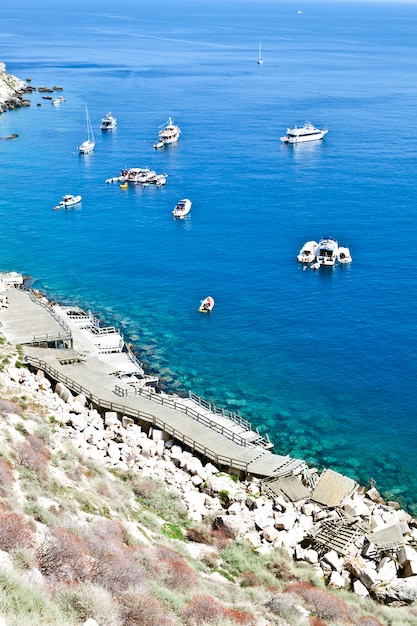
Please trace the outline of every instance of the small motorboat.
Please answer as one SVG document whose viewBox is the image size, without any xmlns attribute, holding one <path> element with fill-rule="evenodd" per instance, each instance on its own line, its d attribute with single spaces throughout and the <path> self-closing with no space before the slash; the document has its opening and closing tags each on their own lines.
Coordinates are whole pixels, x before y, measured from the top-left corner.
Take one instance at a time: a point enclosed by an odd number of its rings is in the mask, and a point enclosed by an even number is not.
<svg viewBox="0 0 417 626">
<path fill-rule="evenodd" d="M 165 144 L 164 143 L 163 141 L 158 141 L 157 143 L 152 146 L 156 149 L 158 149 L 163 148 Z"/>
<path fill-rule="evenodd" d="M 58 205 L 54 207 L 54 210 L 58 210 L 61 208 L 68 208 L 77 204 L 81 202 L 82 198 L 81 194 L 76 196 L 69 194 L 67 194 L 62 197 L 62 199 Z"/>
<path fill-rule="evenodd" d="M 192 203 L 189 199 L 181 199 L 177 204 L 172 212 L 172 213 L 176 219 L 176 217 L 183 218 L 190 212 L 190 211 Z"/>
<path fill-rule="evenodd" d="M 207 296 L 201 303 L 199 308 L 199 312 L 206 313 L 212 311 L 214 307 L 214 300 L 211 296 Z"/>
<path fill-rule="evenodd" d="M 122 189 L 127 189 L 128 187 L 128 183 L 126 182 L 122 183 L 120 185 L 121 190 Z"/>
<path fill-rule="evenodd" d="M 116 118 L 112 116 L 111 112 L 110 112 L 106 114 L 106 116 L 101 120 L 100 129 L 103 130 L 110 130 L 116 127 L 117 123 L 117 119 Z"/>
<path fill-rule="evenodd" d="M 55 105 L 59 105 L 66 100 L 65 99 L 65 98 L 61 96 L 58 97 L 52 100 L 52 104 Z"/>
<path fill-rule="evenodd" d="M 318 244 L 316 241 L 307 241 L 303 246 L 297 256 L 297 260 L 301 263 L 305 264 L 310 263 L 314 261 Z"/>
<path fill-rule="evenodd" d="M 350 263 L 352 260 L 349 248 L 345 247 L 339 247 L 338 250 L 337 254 L 337 258 L 338 262 L 342 264 L 346 263 Z"/>
<path fill-rule="evenodd" d="M 166 174 L 159 174 L 161 175 L 156 175 L 155 179 L 155 183 L 156 187 L 160 187 L 165 185 L 167 176 Z"/>
</svg>

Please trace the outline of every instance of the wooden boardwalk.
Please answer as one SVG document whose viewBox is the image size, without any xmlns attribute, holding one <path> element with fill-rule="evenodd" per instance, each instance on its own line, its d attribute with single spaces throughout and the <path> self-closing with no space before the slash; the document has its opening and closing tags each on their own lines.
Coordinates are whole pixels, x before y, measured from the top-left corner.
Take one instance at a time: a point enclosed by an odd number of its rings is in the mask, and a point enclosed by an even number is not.
<svg viewBox="0 0 417 626">
<path fill-rule="evenodd" d="M 207 422 L 207 411 L 201 411 L 201 418 L 185 404 L 181 409 L 169 403 L 160 403 L 145 395 L 119 395 L 116 389 L 123 389 L 126 383 L 116 376 L 115 363 L 110 354 L 100 356 L 100 348 L 92 344 L 83 333 L 76 330 L 62 318 L 62 311 L 33 298 L 33 294 L 15 288 L 8 290 L 9 308 L 0 309 L 1 331 L 12 344 L 23 344 L 28 365 L 42 370 L 52 379 L 63 383 L 76 394 L 81 393 L 98 408 L 104 411 L 114 411 L 121 415 L 125 415 L 144 425 L 152 426 L 162 430 L 189 449 L 228 471 L 261 477 L 287 476 L 305 471 L 307 467 L 304 461 L 275 454 L 261 445 L 256 445 L 256 433 L 253 432 L 254 442 L 238 433 L 232 435 L 236 424 L 229 424 L 232 437 L 223 435 L 218 425 L 224 424 L 224 418 L 213 413 Z M 120 353 L 114 352 L 114 359 L 121 359 Z"/>
</svg>

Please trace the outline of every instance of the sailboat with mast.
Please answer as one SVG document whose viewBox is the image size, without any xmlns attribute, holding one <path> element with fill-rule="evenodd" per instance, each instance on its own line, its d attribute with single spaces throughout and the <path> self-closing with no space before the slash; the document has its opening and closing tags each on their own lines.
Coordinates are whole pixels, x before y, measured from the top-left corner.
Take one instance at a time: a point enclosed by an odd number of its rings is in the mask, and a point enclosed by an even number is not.
<svg viewBox="0 0 417 626">
<path fill-rule="evenodd" d="M 259 65 L 263 64 L 262 51 L 262 44 L 260 41 L 259 46 L 259 50 L 258 61 L 257 61 Z"/>
<path fill-rule="evenodd" d="M 78 150 L 80 153 L 87 154 L 93 151 L 95 146 L 95 140 L 92 126 L 88 111 L 88 107 L 86 105 L 86 112 L 87 134 L 87 140 L 86 140 L 78 146 Z"/>
</svg>

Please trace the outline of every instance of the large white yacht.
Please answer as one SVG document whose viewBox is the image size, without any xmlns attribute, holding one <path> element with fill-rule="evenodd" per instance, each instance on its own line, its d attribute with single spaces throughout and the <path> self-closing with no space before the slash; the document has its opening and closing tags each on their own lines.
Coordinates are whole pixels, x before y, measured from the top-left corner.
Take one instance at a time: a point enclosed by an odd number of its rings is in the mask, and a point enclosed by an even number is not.
<svg viewBox="0 0 417 626">
<path fill-rule="evenodd" d="M 159 131 L 158 135 L 159 139 L 159 142 L 161 142 L 165 145 L 174 143 L 174 142 L 178 141 L 181 132 L 178 126 L 175 125 L 170 116 L 168 121 L 163 129 Z"/>
<path fill-rule="evenodd" d="M 338 243 L 334 238 L 326 237 L 328 238 L 323 238 L 319 241 L 316 253 L 316 262 L 320 265 L 324 265 L 333 266 L 337 260 L 338 252 Z"/>
<path fill-rule="evenodd" d="M 326 129 L 321 130 L 317 128 L 310 122 L 306 122 L 306 124 L 302 127 L 298 127 L 296 126 L 292 129 L 287 129 L 287 134 L 279 139 L 283 142 L 292 144 L 296 143 L 304 142 L 323 139 L 324 135 L 329 131 Z"/>
<path fill-rule="evenodd" d="M 116 127 L 117 123 L 117 120 L 110 112 L 106 114 L 106 115 L 102 120 L 100 125 L 100 129 L 103 130 L 110 130 Z"/>
</svg>

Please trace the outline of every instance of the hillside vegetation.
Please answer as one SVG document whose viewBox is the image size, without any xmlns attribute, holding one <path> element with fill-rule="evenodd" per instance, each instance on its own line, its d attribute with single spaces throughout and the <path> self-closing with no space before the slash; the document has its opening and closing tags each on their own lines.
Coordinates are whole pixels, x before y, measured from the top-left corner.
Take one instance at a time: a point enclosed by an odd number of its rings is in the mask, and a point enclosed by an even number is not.
<svg viewBox="0 0 417 626">
<path fill-rule="evenodd" d="M 412 607 L 385 607 L 346 591 L 330 592 L 311 567 L 293 562 L 284 550 L 261 551 L 213 526 L 215 513 L 197 522 L 193 520 L 175 488 L 148 474 L 146 460 L 124 470 L 114 469 L 86 456 L 70 437 L 71 423 L 63 423 L 55 401 L 48 404 L 31 381 L 36 376 L 25 369 L 21 352 L 2 339 L 0 353 L 0 623 L 9 626 L 175 626 L 231 626 L 235 625 L 256 626 L 278 625 L 346 626 L 411 625 L 417 623 L 417 610 Z M 227 507 L 227 492 L 219 498 L 218 508 Z M 185 471 L 178 467 L 178 481 Z"/>
</svg>

